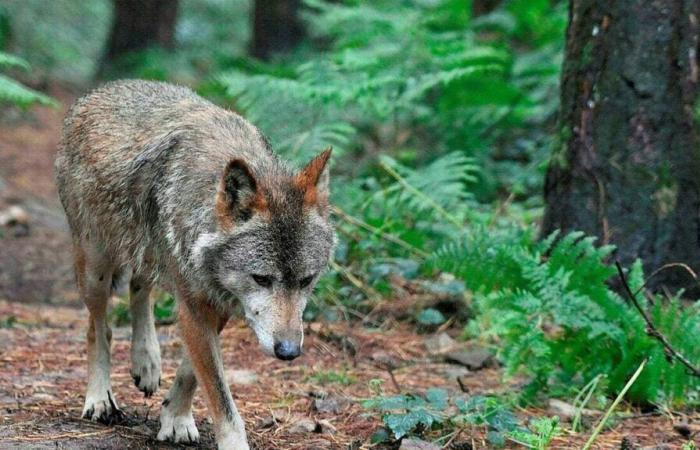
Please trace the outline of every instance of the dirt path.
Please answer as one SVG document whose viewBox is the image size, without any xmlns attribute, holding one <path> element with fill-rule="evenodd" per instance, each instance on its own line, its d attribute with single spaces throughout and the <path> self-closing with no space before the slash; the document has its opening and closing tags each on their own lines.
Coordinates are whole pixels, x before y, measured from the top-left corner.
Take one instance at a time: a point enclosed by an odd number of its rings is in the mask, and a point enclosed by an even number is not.
<svg viewBox="0 0 700 450">
<path fill-rule="evenodd" d="M 133 385 L 129 373 L 129 328 L 117 328 L 114 333 L 112 382 L 117 399 L 129 418 L 124 423 L 109 427 L 80 419 L 86 374 L 85 347 L 86 317 L 75 293 L 71 264 L 70 242 L 53 183 L 52 162 L 60 131 L 61 118 L 73 95 L 60 89 L 51 93 L 65 105 L 58 109 L 37 109 L 31 117 L 0 121 L 0 210 L 10 205 L 21 205 L 30 215 L 28 236 L 10 229 L 0 233 L 0 449 L 134 449 L 171 448 L 155 441 L 160 403 L 175 374 L 176 364 L 182 349 L 174 326 L 158 328 L 163 356 L 163 388 L 151 398 L 145 399 Z M 290 364 L 264 357 L 251 334 L 240 321 L 229 324 L 222 339 L 229 380 L 255 449 L 344 449 L 375 448 L 367 442 L 380 420 L 363 409 L 358 400 L 371 396 L 370 381 L 379 379 L 386 393 L 421 391 L 429 387 L 442 387 L 457 395 L 461 390 L 454 373 L 464 373 L 464 368 L 426 359 L 425 338 L 405 327 L 379 331 L 343 323 L 333 325 L 309 324 L 304 356 Z M 683 441 L 669 417 L 653 416 L 620 421 L 602 436 L 594 448 L 619 448 L 623 437 L 634 436 L 633 442 L 652 448 L 680 448 Z M 517 384 L 504 385 L 499 369 L 486 369 L 462 377 L 462 387 L 472 395 L 517 390 Z M 464 429 L 453 448 L 487 448 L 483 426 Z M 214 445 L 202 398 L 197 394 L 194 411 L 205 449 Z M 552 448 L 579 449 L 588 434 L 560 437 Z M 322 397 L 338 399 L 340 406 L 334 411 L 322 412 L 315 409 L 317 399 Z M 549 412 L 525 409 L 518 413 L 524 421 Z M 398 368 L 390 375 L 385 366 L 387 358 L 395 362 Z M 301 431 L 293 429 L 303 422 L 311 423 L 314 430 Z M 352 343 L 353 352 L 337 343 L 343 339 Z"/>
</svg>

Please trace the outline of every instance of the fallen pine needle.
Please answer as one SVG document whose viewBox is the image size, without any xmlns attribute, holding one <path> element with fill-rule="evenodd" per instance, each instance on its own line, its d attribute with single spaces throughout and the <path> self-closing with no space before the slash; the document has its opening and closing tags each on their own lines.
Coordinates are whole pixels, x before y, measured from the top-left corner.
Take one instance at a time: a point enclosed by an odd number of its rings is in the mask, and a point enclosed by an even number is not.
<svg viewBox="0 0 700 450">
<path fill-rule="evenodd" d="M 80 438 L 99 435 L 111 433 L 114 429 L 106 429 L 97 431 L 84 433 L 67 433 L 55 435 L 44 435 L 46 434 L 38 435 L 28 436 L 9 438 L 10 441 L 26 442 L 39 441 L 46 441 L 62 439 L 71 439 Z"/>
</svg>

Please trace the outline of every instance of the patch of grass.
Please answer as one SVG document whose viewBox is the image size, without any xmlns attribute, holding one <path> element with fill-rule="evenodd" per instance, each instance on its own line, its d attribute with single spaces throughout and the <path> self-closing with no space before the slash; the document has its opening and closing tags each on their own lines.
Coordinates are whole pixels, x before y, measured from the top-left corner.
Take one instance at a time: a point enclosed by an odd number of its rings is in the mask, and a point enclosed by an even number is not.
<svg viewBox="0 0 700 450">
<path fill-rule="evenodd" d="M 348 373 L 346 368 L 340 371 L 332 370 L 323 370 L 317 371 L 306 378 L 306 380 L 322 385 L 331 384 L 339 384 L 347 386 L 356 383 L 357 381 L 356 377 Z"/>
</svg>

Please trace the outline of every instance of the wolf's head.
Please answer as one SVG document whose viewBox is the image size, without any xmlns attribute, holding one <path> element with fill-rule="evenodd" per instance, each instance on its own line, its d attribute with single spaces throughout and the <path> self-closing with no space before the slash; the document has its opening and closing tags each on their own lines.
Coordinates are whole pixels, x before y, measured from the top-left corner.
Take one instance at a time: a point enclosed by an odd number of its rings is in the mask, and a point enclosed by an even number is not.
<svg viewBox="0 0 700 450">
<path fill-rule="evenodd" d="M 295 175 L 291 173 L 276 161 L 257 161 L 252 165 L 241 159 L 230 160 L 223 173 L 217 193 L 215 211 L 218 225 L 217 238 L 218 244 L 209 248 L 203 260 L 218 287 L 234 295 L 242 303 L 247 321 L 254 331 L 264 351 L 281 359 L 290 360 L 300 355 L 303 338 L 302 315 L 308 299 L 320 275 L 326 268 L 335 240 L 334 230 L 328 219 L 329 176 L 327 163 L 331 152 L 330 148 L 317 156 Z"/>
</svg>

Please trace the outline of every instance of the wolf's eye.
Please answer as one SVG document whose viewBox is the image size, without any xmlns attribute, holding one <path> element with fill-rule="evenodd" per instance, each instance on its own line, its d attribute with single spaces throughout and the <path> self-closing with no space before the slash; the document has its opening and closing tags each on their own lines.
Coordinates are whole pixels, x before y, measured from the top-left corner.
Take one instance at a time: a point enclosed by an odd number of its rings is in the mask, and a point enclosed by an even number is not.
<svg viewBox="0 0 700 450">
<path fill-rule="evenodd" d="M 300 280 L 300 286 L 301 288 L 305 288 L 309 286 L 313 280 L 315 275 L 311 275 L 309 276 L 304 278 Z"/>
<path fill-rule="evenodd" d="M 268 288 L 272 286 L 273 280 L 274 279 L 270 276 L 261 275 L 254 274 L 252 277 L 256 283 L 262 287 Z"/>
</svg>

